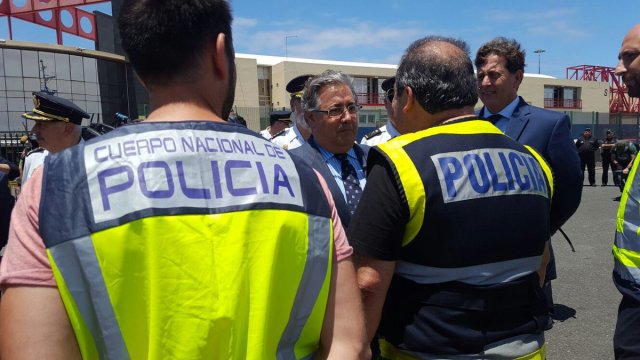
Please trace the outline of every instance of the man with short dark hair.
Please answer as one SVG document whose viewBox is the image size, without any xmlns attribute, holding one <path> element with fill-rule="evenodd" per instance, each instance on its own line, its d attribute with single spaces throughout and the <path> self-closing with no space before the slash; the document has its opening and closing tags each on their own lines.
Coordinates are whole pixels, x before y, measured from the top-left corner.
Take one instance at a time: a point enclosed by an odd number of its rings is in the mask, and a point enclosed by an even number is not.
<svg viewBox="0 0 640 360">
<path fill-rule="evenodd" d="M 581 136 L 577 140 L 575 144 L 579 155 L 582 172 L 584 175 L 585 167 L 587 169 L 589 185 L 591 186 L 595 186 L 595 152 L 600 146 L 598 139 L 593 136 L 591 128 L 586 127 Z"/>
<path fill-rule="evenodd" d="M 481 46 L 478 50 L 475 59 L 480 100 L 484 105 L 478 114 L 490 120 L 508 136 L 525 145 L 531 146 L 543 156 L 553 170 L 555 182 L 550 221 L 550 237 L 576 212 L 581 200 L 583 176 L 580 170 L 580 161 L 570 132 L 571 124 L 567 115 L 530 105 L 523 98 L 518 96 L 518 89 L 524 78 L 525 52 L 516 40 L 498 37 Z M 545 292 L 548 302 L 549 312 L 554 313 L 551 280 L 556 278 L 555 260 L 551 249 L 551 260 L 546 273 Z M 553 326 L 550 320 L 548 327 Z"/>
<path fill-rule="evenodd" d="M 391 106 L 394 95 L 395 76 L 382 81 L 381 88 L 384 92 L 384 104 L 388 119 L 386 124 L 365 135 L 361 141 L 361 144 L 372 146 L 380 144 L 389 140 L 390 139 L 400 135 L 394 126 L 394 117 L 393 110 Z"/>
<path fill-rule="evenodd" d="M 539 271 L 542 276 L 546 265 L 543 261 L 549 233 L 549 211 L 553 182 L 551 171 L 538 153 L 506 136 L 495 126 L 475 115 L 473 108 L 477 100 L 477 85 L 467 45 L 459 40 L 435 36 L 418 40 L 409 46 L 401 60 L 396 74 L 395 95 L 392 102 L 397 128 L 402 135 L 372 148 L 368 160 L 368 182 L 359 206 L 348 230 L 348 236 L 357 254 L 358 280 L 363 294 L 369 339 L 377 333 L 382 359 L 498 358 L 544 358 L 544 327 L 547 317 L 541 293 Z"/>
<path fill-rule="evenodd" d="M 613 342 L 615 359 L 636 359 L 640 358 L 640 294 L 640 237 L 637 230 L 640 225 L 640 210 L 638 206 L 640 202 L 640 177 L 638 173 L 639 162 L 636 160 L 628 174 L 628 178 L 620 199 L 620 207 L 617 213 L 616 234 L 613 249 L 615 264 L 613 272 L 613 280 L 622 297 L 618 310 L 617 322 Z M 621 77 L 627 87 L 629 97 L 640 97 L 640 24 L 635 24 L 624 37 L 618 56 L 619 61 L 614 72 Z"/>
<path fill-rule="evenodd" d="M 49 157 L 41 171 L 37 169 L 15 206 L 7 252 L 0 268 L 0 285 L 5 291 L 0 307 L 0 358 L 110 359 L 186 358 L 193 359 L 287 359 L 316 357 L 342 359 L 366 358 L 367 352 L 361 305 L 348 243 L 326 184 L 310 167 L 241 125 L 226 122 L 234 99 L 235 70 L 229 2 L 222 0 L 164 1 L 124 0 L 120 13 L 119 28 L 124 48 L 133 67 L 148 90 L 152 111 L 144 122 L 122 127 Z"/>
<path fill-rule="evenodd" d="M 343 225 L 348 228 L 350 220 L 358 204 L 362 191 L 366 185 L 365 168 L 366 158 L 369 147 L 359 145 L 355 143 L 358 126 L 358 119 L 357 114 L 360 107 L 356 98 L 352 78 L 344 73 L 328 70 L 321 74 L 313 77 L 307 81 L 303 97 L 303 107 L 305 111 L 305 119 L 311 128 L 312 134 L 307 143 L 290 151 L 295 155 L 299 156 L 321 174 L 327 183 L 332 194 Z"/>
</svg>

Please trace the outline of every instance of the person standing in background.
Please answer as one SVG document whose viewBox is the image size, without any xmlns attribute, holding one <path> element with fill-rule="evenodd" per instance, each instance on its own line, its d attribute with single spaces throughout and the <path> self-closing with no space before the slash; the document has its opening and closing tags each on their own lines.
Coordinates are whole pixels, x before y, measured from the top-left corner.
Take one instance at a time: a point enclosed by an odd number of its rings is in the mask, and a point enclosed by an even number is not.
<svg viewBox="0 0 640 360">
<path fill-rule="evenodd" d="M 583 175 L 584 176 L 585 165 L 587 167 L 589 186 L 595 186 L 595 152 L 600 146 L 598 139 L 593 136 L 592 133 L 591 128 L 584 128 L 583 135 L 578 138 L 575 144 L 580 158 L 580 162 Z"/>
<path fill-rule="evenodd" d="M 611 168 L 613 179 L 614 185 L 618 186 L 618 183 L 614 172 L 615 170 L 611 163 L 612 159 L 612 149 L 615 145 L 617 140 L 613 133 L 610 129 L 607 129 L 605 138 L 600 145 L 601 155 L 602 171 L 601 186 L 607 186 L 608 182 L 608 178 L 609 168 Z"/>
</svg>

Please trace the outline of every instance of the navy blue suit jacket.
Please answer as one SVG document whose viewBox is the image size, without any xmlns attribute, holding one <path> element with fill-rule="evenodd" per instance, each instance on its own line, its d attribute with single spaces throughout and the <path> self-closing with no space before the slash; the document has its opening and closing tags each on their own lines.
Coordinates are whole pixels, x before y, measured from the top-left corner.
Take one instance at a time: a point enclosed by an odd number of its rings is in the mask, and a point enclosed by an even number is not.
<svg viewBox="0 0 640 360">
<path fill-rule="evenodd" d="M 313 141 L 310 139 L 301 146 L 288 151 L 292 154 L 299 157 L 319 173 L 326 182 L 331 193 L 339 216 L 346 231 L 350 221 L 351 216 L 348 209 L 348 206 L 340 189 L 332 173 L 318 149 L 312 145 Z M 370 147 L 365 145 L 354 144 L 353 148 L 360 163 L 362 168 L 366 170 L 366 160 Z"/>
<path fill-rule="evenodd" d="M 555 233 L 575 212 L 580 204 L 582 191 L 583 175 L 580 169 L 580 161 L 570 131 L 571 124 L 567 115 L 558 112 L 547 110 L 527 104 L 523 98 L 519 96 L 519 103 L 510 120 L 505 134 L 523 144 L 531 146 L 543 156 L 553 171 L 554 177 L 554 195 L 552 201 L 550 221 L 551 233 Z M 483 106 L 479 114 L 483 115 L 485 110 Z"/>
</svg>

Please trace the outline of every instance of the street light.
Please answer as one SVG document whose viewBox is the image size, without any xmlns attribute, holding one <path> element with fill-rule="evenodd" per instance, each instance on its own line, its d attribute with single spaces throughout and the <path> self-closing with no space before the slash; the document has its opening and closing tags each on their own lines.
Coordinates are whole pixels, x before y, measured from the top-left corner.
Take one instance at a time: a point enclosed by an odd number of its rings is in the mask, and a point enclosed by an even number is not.
<svg viewBox="0 0 640 360">
<path fill-rule="evenodd" d="M 295 35 L 286 35 L 285 38 L 285 58 L 288 58 L 288 39 L 291 38 L 296 38 L 299 36 Z"/>
<path fill-rule="evenodd" d="M 538 74 L 540 74 L 540 62 L 541 54 L 545 52 L 545 50 L 543 49 L 538 49 L 534 51 L 534 53 L 538 54 Z"/>
</svg>

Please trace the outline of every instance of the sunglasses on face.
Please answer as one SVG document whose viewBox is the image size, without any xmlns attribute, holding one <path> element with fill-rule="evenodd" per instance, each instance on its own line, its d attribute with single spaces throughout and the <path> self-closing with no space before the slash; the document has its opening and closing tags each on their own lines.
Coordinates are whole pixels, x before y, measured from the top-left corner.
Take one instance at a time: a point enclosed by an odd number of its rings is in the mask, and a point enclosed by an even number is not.
<svg viewBox="0 0 640 360">
<path fill-rule="evenodd" d="M 391 102 L 392 102 L 395 94 L 395 92 L 394 88 L 390 88 L 385 92 L 385 96 L 388 101 Z"/>
</svg>

